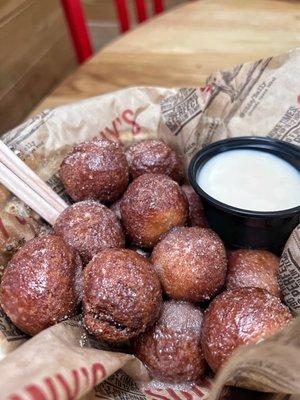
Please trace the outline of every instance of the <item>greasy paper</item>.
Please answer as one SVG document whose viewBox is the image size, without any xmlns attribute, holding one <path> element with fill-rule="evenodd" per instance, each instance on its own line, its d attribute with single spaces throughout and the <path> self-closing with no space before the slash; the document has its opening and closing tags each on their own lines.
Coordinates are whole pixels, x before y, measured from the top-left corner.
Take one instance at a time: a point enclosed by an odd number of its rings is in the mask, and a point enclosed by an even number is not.
<svg viewBox="0 0 300 400">
<path fill-rule="evenodd" d="M 229 71 L 218 72 L 209 78 L 205 88 L 187 88 L 175 89 L 140 87 L 127 89 L 46 111 L 4 135 L 3 140 L 11 148 L 59 194 L 69 201 L 58 178 L 57 173 L 61 161 L 74 144 L 99 136 L 122 141 L 126 147 L 134 141 L 150 137 L 160 137 L 180 153 L 186 166 L 196 151 L 210 143 L 224 138 L 250 135 L 267 136 L 287 141 L 300 146 L 300 48 L 282 55 L 237 66 Z M 159 389 L 149 386 L 147 371 L 133 356 L 125 353 L 123 349 L 111 349 L 90 337 L 81 325 L 80 317 L 59 324 L 48 329 L 31 339 L 15 328 L 4 314 L 0 312 L 0 385 L 1 399 L 17 400 L 40 399 L 147 399 L 209 399 L 228 398 L 223 386 L 228 384 L 263 391 L 277 393 L 276 398 L 283 398 L 284 394 L 300 395 L 300 318 L 296 320 L 283 331 L 271 338 L 254 345 L 237 350 L 211 384 L 211 379 L 206 378 L 193 388 L 180 388 L 169 387 Z M 50 229 L 39 217 L 11 195 L 5 188 L 0 187 L 0 274 L 12 254 L 27 240 Z M 285 248 L 280 264 L 280 283 L 286 303 L 295 314 L 300 311 L 300 227 L 293 232 Z"/>
</svg>

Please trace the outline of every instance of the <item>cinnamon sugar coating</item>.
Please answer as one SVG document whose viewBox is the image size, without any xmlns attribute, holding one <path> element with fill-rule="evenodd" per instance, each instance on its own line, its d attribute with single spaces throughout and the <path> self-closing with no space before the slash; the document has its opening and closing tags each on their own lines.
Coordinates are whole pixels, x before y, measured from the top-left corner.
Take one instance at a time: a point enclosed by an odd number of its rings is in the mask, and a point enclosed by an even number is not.
<svg viewBox="0 0 300 400">
<path fill-rule="evenodd" d="M 105 139 L 95 139 L 91 141 L 84 142 L 74 147 L 72 151 L 65 157 L 60 167 L 59 176 L 66 190 L 75 202 L 76 201 L 91 199 L 98 200 L 105 203 L 110 203 L 118 199 L 125 190 L 128 184 L 129 174 L 127 161 L 121 144 L 116 142 Z"/>
<path fill-rule="evenodd" d="M 291 321 L 292 316 L 288 308 L 281 303 L 279 299 L 263 289 L 257 288 L 242 288 L 223 292 L 214 299 L 205 312 L 203 325 L 201 342 L 205 358 L 212 370 L 216 372 L 220 367 L 231 355 L 235 349 L 242 345 L 255 343 L 275 333 L 286 326 Z"/>
<path fill-rule="evenodd" d="M 188 302 L 176 301 L 168 301 L 163 304 L 162 314 L 159 319 L 152 328 L 138 337 L 134 342 L 135 352 L 137 356 L 146 366 L 153 377 L 164 382 L 177 383 L 181 383 L 195 381 L 204 374 L 206 365 L 200 341 L 203 315 L 200 309 Z"/>
<path fill-rule="evenodd" d="M 257 250 L 239 249 L 241 250 L 229 251 L 228 254 L 228 271 L 226 279 L 226 285 L 227 289 L 232 289 L 244 287 L 256 287 L 264 289 L 268 291 L 272 294 L 278 297 L 282 297 L 281 291 L 277 279 L 279 267 L 279 258 L 275 255 L 268 251 L 262 250 Z"/>
<path fill-rule="evenodd" d="M 125 241 L 123 232 L 120 223 L 115 215 L 110 209 L 98 202 L 90 200 L 76 203 L 64 210 L 57 219 L 54 225 L 54 230 L 56 234 L 62 236 L 67 243 L 78 252 L 81 257 L 84 264 L 87 264 L 92 258 L 96 254 L 100 251 L 109 248 L 121 248 L 125 246 Z"/>
<path fill-rule="evenodd" d="M 82 287 L 81 280 L 81 272 L 82 268 L 80 258 L 60 237 L 53 235 L 46 235 L 28 241 L 12 258 L 4 273 L 0 288 L 0 303 L 4 311 L 18 328 L 29 335 L 34 335 L 58 322 L 75 315 L 81 296 Z"/>
<path fill-rule="evenodd" d="M 178 227 L 167 233 L 155 247 L 152 254 L 152 262 L 160 277 L 164 291 L 173 299 L 180 299 L 195 302 L 199 302 L 207 300 L 219 292 L 225 282 L 227 267 L 226 251 L 222 242 L 216 233 L 209 229 L 194 227 Z"/>
<path fill-rule="evenodd" d="M 187 223 L 190 226 L 208 227 L 207 221 L 204 212 L 203 205 L 199 196 L 198 195 L 190 185 L 184 185 L 183 184 L 182 189 L 186 195 L 188 201 L 189 207 L 189 214 Z"/>
<path fill-rule="evenodd" d="M 176 152 L 174 151 L 161 140 L 153 139 L 147 139 L 133 144 L 126 152 L 126 157 L 129 165 L 130 175 L 134 179 L 143 174 L 148 173 L 165 174 L 175 181 L 180 182 L 183 177 L 183 167 L 180 159 Z"/>
<path fill-rule="evenodd" d="M 96 255 L 84 270 L 84 322 L 89 332 L 99 339 L 109 342 L 123 342 L 134 337 L 143 332 L 156 321 L 160 312 L 162 299 L 160 282 L 157 275 L 149 261 L 134 251 L 126 249 L 112 249 L 102 251 Z"/>
<path fill-rule="evenodd" d="M 186 197 L 177 183 L 165 175 L 157 174 L 144 174 L 135 179 L 129 186 L 124 195 L 121 202 L 121 210 L 122 222 L 127 234 L 135 245 L 149 248 L 153 247 L 158 241 L 162 234 L 175 226 L 185 225 L 188 213 L 188 205 Z"/>
<path fill-rule="evenodd" d="M 121 200 L 123 199 L 120 199 L 116 201 L 110 206 L 110 210 L 114 212 L 114 213 L 118 219 L 119 220 L 121 220 Z"/>
</svg>

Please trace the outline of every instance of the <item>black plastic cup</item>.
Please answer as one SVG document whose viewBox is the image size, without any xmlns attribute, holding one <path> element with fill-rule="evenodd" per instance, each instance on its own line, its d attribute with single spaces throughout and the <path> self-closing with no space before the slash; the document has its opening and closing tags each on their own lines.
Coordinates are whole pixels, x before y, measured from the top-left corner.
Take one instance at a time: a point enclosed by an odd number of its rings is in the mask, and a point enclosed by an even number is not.
<svg viewBox="0 0 300 400">
<path fill-rule="evenodd" d="M 300 171 L 300 148 L 294 145 L 282 141 L 264 137 L 238 137 L 240 138 L 227 139 L 220 141 L 214 143 L 197 152 L 190 163 L 188 170 L 188 175 L 190 183 L 202 200 L 205 214 L 211 228 L 218 233 L 227 247 L 232 249 L 241 248 L 266 249 L 276 253 L 280 254 L 289 236 L 300 220 L 300 200 L 299 206 L 289 209 L 280 211 L 268 212 L 251 211 L 237 208 L 218 201 L 203 191 L 197 182 L 197 175 L 206 162 L 216 155 L 229 150 L 246 149 L 250 149 L 262 151 L 275 155 L 286 161 Z"/>
</svg>

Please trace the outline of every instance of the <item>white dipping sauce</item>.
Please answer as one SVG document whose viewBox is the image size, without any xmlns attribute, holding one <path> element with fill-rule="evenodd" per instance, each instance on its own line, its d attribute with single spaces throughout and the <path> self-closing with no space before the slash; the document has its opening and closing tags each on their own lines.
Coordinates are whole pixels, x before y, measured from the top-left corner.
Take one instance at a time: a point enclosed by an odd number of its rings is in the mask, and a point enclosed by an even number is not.
<svg viewBox="0 0 300 400">
<path fill-rule="evenodd" d="M 255 150 L 229 150 L 215 156 L 204 165 L 197 176 L 197 183 L 208 195 L 221 202 L 241 209 L 253 211 L 276 211 L 289 209 L 300 205 L 300 172 L 290 164 L 282 159 L 269 153 Z"/>
</svg>

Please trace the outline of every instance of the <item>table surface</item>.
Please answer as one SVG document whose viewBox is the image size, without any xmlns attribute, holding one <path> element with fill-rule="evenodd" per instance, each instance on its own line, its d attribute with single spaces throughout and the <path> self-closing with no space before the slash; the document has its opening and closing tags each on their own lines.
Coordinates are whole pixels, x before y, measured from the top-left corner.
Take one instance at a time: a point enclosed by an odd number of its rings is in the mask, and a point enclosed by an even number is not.
<svg viewBox="0 0 300 400">
<path fill-rule="evenodd" d="M 156 85 L 169 87 L 176 86 L 202 86 L 209 75 L 216 70 L 229 68 L 233 65 L 280 53 L 300 45 L 300 1 L 296 0 L 200 0 L 187 3 L 158 16 L 141 25 L 136 29 L 122 36 L 94 55 L 90 60 L 80 67 L 65 80 L 33 110 L 33 114 L 48 108 L 133 85 Z"/>
</svg>

